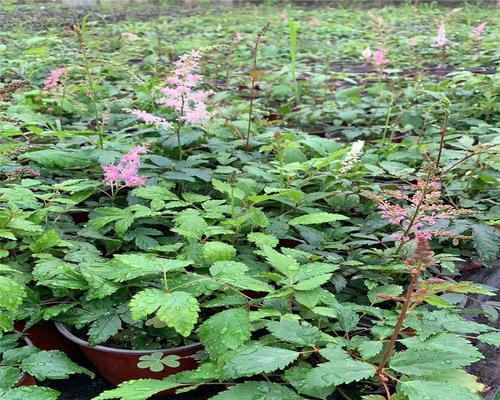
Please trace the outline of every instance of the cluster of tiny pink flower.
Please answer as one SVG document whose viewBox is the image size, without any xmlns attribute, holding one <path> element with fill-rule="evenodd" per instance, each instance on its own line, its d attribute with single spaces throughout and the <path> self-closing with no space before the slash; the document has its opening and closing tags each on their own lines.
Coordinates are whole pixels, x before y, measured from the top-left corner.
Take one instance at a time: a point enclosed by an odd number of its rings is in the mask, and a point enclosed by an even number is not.
<svg viewBox="0 0 500 400">
<path fill-rule="evenodd" d="M 386 57 L 386 54 L 384 49 L 383 48 L 379 48 L 379 49 L 372 53 L 372 52 L 369 46 L 363 50 L 362 55 L 364 59 L 371 62 L 375 65 L 377 66 L 381 66 L 389 63 L 389 61 Z"/>
<path fill-rule="evenodd" d="M 44 89 L 47 90 L 51 90 L 57 87 L 59 83 L 59 81 L 62 75 L 66 72 L 66 67 L 62 67 L 51 71 L 50 75 L 47 78 L 44 82 Z"/>
<path fill-rule="evenodd" d="M 179 118 L 190 123 L 200 123 L 207 119 L 210 115 L 206 108 L 205 101 L 209 93 L 201 90 L 196 91 L 195 87 L 201 80 L 203 76 L 199 74 L 195 74 L 194 71 L 198 66 L 201 55 L 200 51 L 193 51 L 189 54 L 186 54 L 180 57 L 175 63 L 176 68 L 172 76 L 166 79 L 167 86 L 161 89 L 161 93 L 165 96 L 158 102 L 176 110 L 179 114 Z"/>
<path fill-rule="evenodd" d="M 145 176 L 139 175 L 140 159 L 140 155 L 147 153 L 147 147 L 143 146 L 136 146 L 123 156 L 117 165 L 111 164 L 106 166 L 102 166 L 102 170 L 104 171 L 104 181 L 114 189 L 118 189 L 122 187 L 137 187 L 143 185 L 147 177 Z"/>
<path fill-rule="evenodd" d="M 436 223 L 438 219 L 447 219 L 453 210 L 451 206 L 440 204 L 441 193 L 439 179 L 434 179 L 430 184 L 420 179 L 416 185 L 416 192 L 411 196 L 407 195 L 399 191 L 389 192 L 394 200 L 400 201 L 403 200 L 409 204 L 405 207 L 399 204 L 393 204 L 387 200 L 383 199 L 380 200 L 378 208 L 383 212 L 382 217 L 388 219 L 391 224 L 396 225 L 400 225 L 405 232 L 411 223 L 411 231 L 405 236 L 396 233 L 392 236 L 397 240 L 410 241 L 409 233 L 412 233 L 416 237 L 422 236 L 430 239 L 432 233 L 428 228 Z"/>
<path fill-rule="evenodd" d="M 162 126 L 166 128 L 170 128 L 171 124 L 163 118 L 154 115 L 147 112 L 136 109 L 134 109 L 129 112 L 146 123 L 158 126 Z"/>
<path fill-rule="evenodd" d="M 444 49 L 448 46 L 448 42 L 446 36 L 446 30 L 444 22 L 442 22 L 439 27 L 438 29 L 437 36 L 436 36 L 434 44 L 431 46 L 436 47 L 438 47 L 442 49 Z"/>
<path fill-rule="evenodd" d="M 474 28 L 469 33 L 469 37 L 479 41 L 480 40 L 483 38 L 482 35 L 485 30 L 487 22 L 482 22 Z"/>
</svg>

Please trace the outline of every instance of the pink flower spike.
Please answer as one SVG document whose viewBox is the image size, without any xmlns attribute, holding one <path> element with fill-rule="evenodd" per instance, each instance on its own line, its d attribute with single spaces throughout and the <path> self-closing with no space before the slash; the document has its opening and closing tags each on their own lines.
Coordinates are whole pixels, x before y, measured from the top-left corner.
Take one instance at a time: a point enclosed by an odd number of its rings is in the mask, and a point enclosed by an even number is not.
<svg viewBox="0 0 500 400">
<path fill-rule="evenodd" d="M 442 22 L 439 27 L 435 42 L 437 47 L 445 48 L 447 46 L 446 31 L 446 30 L 444 22 Z"/>
<path fill-rule="evenodd" d="M 62 67 L 51 71 L 50 75 L 47 78 L 44 83 L 44 89 L 47 90 L 51 90 L 57 87 L 59 83 L 60 78 L 66 71 L 66 67 Z"/>
<path fill-rule="evenodd" d="M 389 63 L 389 61 L 386 57 L 385 55 L 385 51 L 383 49 L 379 49 L 374 52 L 373 57 L 375 65 L 380 66 Z"/>
<path fill-rule="evenodd" d="M 469 37 L 470 37 L 477 40 L 481 40 L 482 38 L 482 34 L 485 30 L 487 22 L 483 22 L 478 25 L 470 32 L 469 33 Z"/>
<path fill-rule="evenodd" d="M 136 109 L 134 109 L 129 112 L 134 115 L 145 123 L 163 127 L 166 128 L 171 128 L 171 124 L 164 119 L 160 117 L 154 115 L 147 112 Z"/>
<path fill-rule="evenodd" d="M 411 47 L 415 47 L 417 45 L 417 41 L 416 38 L 413 37 L 413 39 L 412 37 L 409 41 L 409 46 Z"/>
<path fill-rule="evenodd" d="M 136 146 L 123 156 L 117 165 L 112 164 L 101 167 L 104 173 L 104 181 L 113 188 L 124 187 L 135 187 L 143 185 L 147 178 L 146 176 L 139 175 L 140 159 L 140 155 L 147 153 L 147 147 L 143 146 Z"/>
<path fill-rule="evenodd" d="M 312 17 L 314 18 L 309 19 L 308 24 L 311 27 L 316 27 L 320 25 L 320 21 L 316 18 Z"/>
<path fill-rule="evenodd" d="M 172 75 L 166 79 L 166 86 L 159 90 L 164 97 L 160 98 L 158 102 L 173 109 L 179 114 L 178 118 L 193 124 L 205 122 L 211 115 L 206 109 L 205 101 L 210 93 L 202 90 L 196 90 L 196 86 L 202 81 L 203 76 L 194 72 L 198 66 L 202 53 L 199 51 L 192 51 L 191 53 L 182 55 L 175 63 L 176 67 Z"/>
</svg>

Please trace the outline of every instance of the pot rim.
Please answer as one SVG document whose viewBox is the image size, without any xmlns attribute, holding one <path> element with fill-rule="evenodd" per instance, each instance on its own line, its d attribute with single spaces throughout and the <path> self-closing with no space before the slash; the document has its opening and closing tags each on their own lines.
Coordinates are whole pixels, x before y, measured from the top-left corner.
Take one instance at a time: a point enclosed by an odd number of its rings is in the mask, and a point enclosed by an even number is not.
<svg viewBox="0 0 500 400">
<path fill-rule="evenodd" d="M 151 354 L 161 352 L 166 354 L 189 350 L 202 349 L 203 347 L 202 343 L 200 342 L 188 345 L 164 349 L 146 350 L 134 350 L 115 348 L 99 345 L 93 346 L 89 344 L 90 343 L 74 335 L 68 327 L 68 326 L 60 322 L 54 322 L 57 329 L 64 337 L 80 346 L 90 349 L 108 353 L 127 355 L 140 355 Z"/>
<path fill-rule="evenodd" d="M 24 380 L 29 379 L 30 375 L 27 373 L 23 371 L 21 371 L 21 374 L 17 382 L 14 386 L 14 387 L 18 387 L 22 385 L 23 381 Z M 28 346 L 35 347 L 33 343 L 30 339 L 23 335 L 22 338 L 23 340 Z"/>
</svg>

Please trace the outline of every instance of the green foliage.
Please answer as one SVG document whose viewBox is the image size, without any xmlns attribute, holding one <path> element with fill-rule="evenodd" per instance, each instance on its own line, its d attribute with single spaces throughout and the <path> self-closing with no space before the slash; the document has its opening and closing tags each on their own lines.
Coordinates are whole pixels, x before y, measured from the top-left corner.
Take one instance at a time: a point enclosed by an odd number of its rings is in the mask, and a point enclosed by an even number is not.
<svg viewBox="0 0 500 400">
<path fill-rule="evenodd" d="M 478 395 L 474 394 L 461 387 L 458 387 L 452 384 L 438 382 L 434 382 L 418 380 L 414 380 L 401 383 L 401 391 L 407 396 L 409 400 L 420 400 L 424 399 L 445 400 L 452 398 L 458 400 L 478 400 L 482 398 Z"/>
<path fill-rule="evenodd" d="M 198 318 L 198 314 L 200 309 L 197 299 L 188 293 L 180 291 L 169 293 L 156 289 L 146 289 L 134 295 L 130 303 L 130 308 L 133 319 L 140 319 L 154 313 L 157 319 L 167 324 L 167 326 L 174 328 L 177 332 L 183 336 L 189 336 L 193 329 Z"/>
<path fill-rule="evenodd" d="M 229 389 L 211 398 L 210 400 L 231 400 L 235 399 L 246 400 L 265 400 L 269 399 L 294 400 L 301 400 L 303 398 L 284 386 L 275 383 L 263 382 L 248 382 L 246 383 L 238 384 L 230 387 Z"/>
<path fill-rule="evenodd" d="M 23 359 L 21 365 L 22 370 L 40 380 L 51 379 L 65 379 L 71 374 L 80 373 L 84 373 L 92 377 L 94 374 L 85 368 L 79 366 L 73 362 L 63 353 L 59 351 L 54 350 L 50 351 L 41 351 L 31 355 L 28 357 Z"/>
<path fill-rule="evenodd" d="M 299 357 L 298 352 L 281 348 L 265 346 L 258 344 L 251 344 L 242 346 L 237 350 L 229 353 L 223 367 L 223 378 L 228 379 L 254 375 L 262 373 L 270 373 L 276 370 L 283 369 Z"/>
<path fill-rule="evenodd" d="M 116 399 L 125 400 L 146 400 L 155 394 L 165 390 L 174 388 L 179 385 L 173 381 L 165 380 L 142 379 L 138 380 L 132 380 L 122 383 L 115 389 L 108 390 L 93 399 L 94 400 Z"/>
<path fill-rule="evenodd" d="M 242 309 L 229 309 L 216 314 L 205 321 L 200 327 L 199 332 L 200 338 L 205 348 L 211 356 L 219 357 L 229 350 L 233 350 L 241 346 L 250 339 L 251 335 L 252 327 L 248 318 L 248 312 Z"/>
</svg>

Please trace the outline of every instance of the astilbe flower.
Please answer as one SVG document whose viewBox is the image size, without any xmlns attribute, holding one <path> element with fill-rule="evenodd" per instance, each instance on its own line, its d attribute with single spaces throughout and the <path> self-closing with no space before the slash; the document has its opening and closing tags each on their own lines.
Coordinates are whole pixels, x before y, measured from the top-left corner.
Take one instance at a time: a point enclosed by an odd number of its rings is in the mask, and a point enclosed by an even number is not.
<svg viewBox="0 0 500 400">
<path fill-rule="evenodd" d="M 386 57 L 386 54 L 384 49 L 382 48 L 380 48 L 374 52 L 373 57 L 373 61 L 376 66 L 381 66 L 389 63 L 389 61 Z"/>
<path fill-rule="evenodd" d="M 136 146 L 121 158 L 117 165 L 112 164 L 101 167 L 104 173 L 104 181 L 111 186 L 112 190 L 117 190 L 123 187 L 137 187 L 143 185 L 147 177 L 139 174 L 140 162 L 140 156 L 147 153 L 147 147 L 143 146 Z"/>
<path fill-rule="evenodd" d="M 312 18 L 308 20 L 308 25 L 311 27 L 316 27 L 320 25 L 320 21 L 318 19 L 313 17 L 314 18 Z"/>
<path fill-rule="evenodd" d="M 50 75 L 47 78 L 44 82 L 44 89 L 47 90 L 51 90 L 57 87 L 59 83 L 61 76 L 65 73 L 67 69 L 64 67 L 62 67 L 51 71 Z"/>
<path fill-rule="evenodd" d="M 443 49 L 447 47 L 446 29 L 443 21 L 439 26 L 437 35 L 435 39 L 435 44 L 434 42 L 433 47 L 438 47 Z"/>
<path fill-rule="evenodd" d="M 350 170 L 355 164 L 359 162 L 359 159 L 362 153 L 365 141 L 364 143 L 363 139 L 358 141 L 354 142 L 351 148 L 344 159 L 342 163 L 342 167 L 341 167 L 339 172 L 344 173 Z"/>
<path fill-rule="evenodd" d="M 468 35 L 472 38 L 479 41 L 480 40 L 483 38 L 482 35 L 485 30 L 487 22 L 483 22 L 481 23 L 471 30 Z"/>
<path fill-rule="evenodd" d="M 418 238 L 422 237 L 429 240 L 434 236 L 440 236 L 455 239 L 464 238 L 466 237 L 459 237 L 451 232 L 440 230 L 431 230 L 432 226 L 436 224 L 438 220 L 445 220 L 454 216 L 474 214 L 473 211 L 455 208 L 450 205 L 443 204 L 441 197 L 441 187 L 439 178 L 434 178 L 429 181 L 420 178 L 415 186 L 414 184 L 414 192 L 411 196 L 400 191 L 384 191 L 379 195 L 365 192 L 364 195 L 378 202 L 378 209 L 382 211 L 382 218 L 387 219 L 390 224 L 395 225 L 399 225 L 403 233 L 401 234 L 397 233 L 392 235 L 395 239 L 403 242 L 407 242 L 414 238 Z"/>
<path fill-rule="evenodd" d="M 193 72 L 198 67 L 201 56 L 201 51 L 193 51 L 189 54 L 182 55 L 175 63 L 176 68 L 171 76 L 166 79 L 167 86 L 159 91 L 165 96 L 159 100 L 159 103 L 172 108 L 179 113 L 179 119 L 191 123 L 201 123 L 210 117 L 210 113 L 206 109 L 205 101 L 209 94 L 209 92 L 194 89 L 204 76 Z"/>
<path fill-rule="evenodd" d="M 154 115 L 147 112 L 136 109 L 132 109 L 134 110 L 130 110 L 130 113 L 134 115 L 145 123 L 163 127 L 167 128 L 171 128 L 171 124 L 163 118 Z"/>
</svg>

